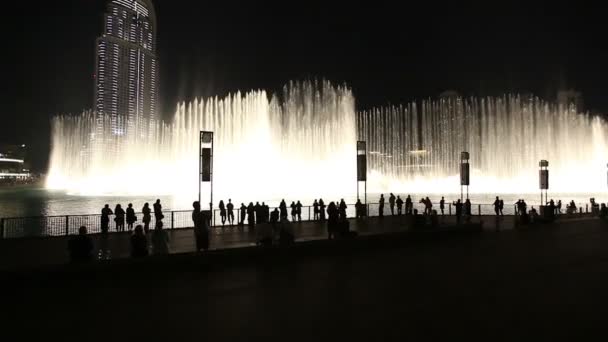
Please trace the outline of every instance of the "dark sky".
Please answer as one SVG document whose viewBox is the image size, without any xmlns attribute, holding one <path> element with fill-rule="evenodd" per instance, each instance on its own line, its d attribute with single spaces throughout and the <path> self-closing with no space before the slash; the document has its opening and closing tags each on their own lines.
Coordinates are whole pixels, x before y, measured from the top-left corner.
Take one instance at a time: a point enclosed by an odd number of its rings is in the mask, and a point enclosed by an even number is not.
<svg viewBox="0 0 608 342">
<path fill-rule="evenodd" d="M 576 2 L 546 5 L 514 5 L 492 1 L 490 5 L 465 5 L 461 1 L 449 6 L 429 1 L 427 5 L 418 5 L 413 2 L 357 5 L 352 1 L 333 5 L 287 1 L 271 4 L 264 1 L 247 1 L 245 6 L 236 1 L 155 0 L 158 18 L 162 105 L 165 117 L 169 119 L 176 101 L 254 88 L 277 90 L 290 79 L 324 77 L 332 81 L 349 83 L 355 93 L 359 109 L 433 96 L 447 89 L 454 89 L 466 95 L 490 95 L 508 92 L 531 92 L 550 99 L 559 87 L 573 87 L 583 91 L 587 109 L 608 112 L 608 98 L 604 97 L 608 72 L 608 38 L 603 8 L 586 8 Z M 56 113 L 76 113 L 91 107 L 93 94 L 94 41 L 101 31 L 105 0 L 56 0 L 12 3 L 12 9 L 4 9 L 1 24 L 5 47 L 1 53 L 3 72 L 1 141 L 30 144 L 33 164 L 39 169 L 46 167 L 49 150 L 49 120 Z"/>
</svg>

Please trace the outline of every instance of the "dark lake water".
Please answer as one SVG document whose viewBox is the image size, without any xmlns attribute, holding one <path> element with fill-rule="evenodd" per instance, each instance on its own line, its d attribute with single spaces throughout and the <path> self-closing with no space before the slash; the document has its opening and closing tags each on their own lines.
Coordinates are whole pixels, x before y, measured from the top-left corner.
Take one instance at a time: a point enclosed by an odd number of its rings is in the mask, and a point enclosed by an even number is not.
<svg viewBox="0 0 608 342">
<path fill-rule="evenodd" d="M 0 217 L 48 216 L 59 215 L 77 215 L 98 214 L 106 202 L 112 209 L 118 202 L 124 206 L 131 202 L 138 212 L 145 202 L 153 203 L 157 198 L 161 199 L 164 211 L 175 210 L 190 210 L 193 199 L 187 198 L 176 198 L 169 196 L 149 197 L 127 196 L 97 196 L 93 197 L 67 194 L 60 191 L 51 191 L 37 187 L 25 187 L 21 188 L 0 188 Z M 562 199 L 564 205 L 571 200 L 575 200 L 578 206 L 585 207 L 591 197 L 595 197 L 597 202 L 606 202 L 608 198 L 608 193 L 582 194 L 554 194 L 549 191 L 549 198 Z M 531 205 L 538 205 L 541 196 L 537 193 L 521 195 L 503 194 L 498 195 L 505 200 L 506 211 L 510 210 L 511 205 L 519 198 L 524 198 Z M 492 213 L 493 209 L 490 204 L 494 201 L 496 194 L 471 194 L 470 197 L 473 204 L 486 204 L 481 207 L 482 213 Z M 232 199 L 237 207 L 242 202 L 248 203 L 253 200 L 265 201 L 271 206 L 277 206 L 281 199 Z M 446 201 L 450 202 L 459 198 L 461 194 L 445 194 Z M 368 203 L 377 202 L 379 194 L 368 194 Z M 434 194 L 429 196 L 433 202 L 439 202 L 441 195 Z M 412 197 L 416 203 L 424 195 L 420 194 L 413 194 Z M 301 199 L 303 205 L 311 205 L 313 199 Z M 326 203 L 341 198 L 323 197 Z M 344 198 L 349 204 L 355 202 L 355 198 Z M 285 197 L 288 204 L 293 200 L 298 200 Z M 396 194 L 405 198 L 408 194 Z M 388 202 L 388 194 L 384 194 L 386 198 Z M 472 209 L 476 212 L 477 208 Z"/>
</svg>

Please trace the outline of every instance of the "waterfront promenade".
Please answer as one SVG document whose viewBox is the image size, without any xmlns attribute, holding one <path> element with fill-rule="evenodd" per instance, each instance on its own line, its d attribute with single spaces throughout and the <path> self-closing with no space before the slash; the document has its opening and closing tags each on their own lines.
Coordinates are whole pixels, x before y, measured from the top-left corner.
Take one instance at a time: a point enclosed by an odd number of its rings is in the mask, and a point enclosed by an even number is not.
<svg viewBox="0 0 608 342">
<path fill-rule="evenodd" d="M 32 268 L 64 264 L 68 263 L 67 243 L 71 237 L 67 237 L 56 237 L 13 239 L 0 240 L 0 270 L 6 270 L 24 268 Z M 256 232 L 247 226 L 212 227 L 211 234 L 211 250 L 220 250 L 256 246 Z M 350 228 L 361 236 L 400 232 L 406 232 L 411 229 L 407 215 L 398 216 L 372 217 L 359 220 L 350 218 Z M 130 254 L 129 232 L 122 233 L 112 233 L 105 236 L 98 234 L 91 234 L 95 244 L 95 257 L 101 256 L 116 259 L 128 258 Z M 323 240 L 327 238 L 327 223 L 315 221 L 290 223 L 294 230 L 296 242 Z M 193 229 L 184 229 L 167 230 L 170 237 L 170 254 L 190 253 L 195 251 L 195 243 Z M 484 229 L 488 231 L 496 231 L 496 216 L 472 216 L 471 223 L 478 223 L 483 222 Z M 513 229 L 515 216 L 504 216 L 499 218 L 499 229 Z M 454 225 L 456 221 L 456 216 L 438 216 L 440 226 Z"/>
<path fill-rule="evenodd" d="M 608 311 L 606 288 L 608 281 L 608 231 L 605 222 L 595 217 L 563 218 L 553 223 L 520 229 L 501 229 L 499 233 L 484 223 L 485 232 L 454 238 L 432 238 L 408 244 L 407 237 L 388 234 L 368 236 L 361 225 L 362 238 L 342 243 L 304 242 L 292 249 L 263 251 L 258 248 L 237 249 L 238 258 L 222 262 L 220 250 L 208 255 L 182 254 L 167 258 L 138 260 L 111 267 L 97 267 L 89 272 L 56 272 L 33 273 L 27 278 L 2 278 L 5 289 L 4 311 L 12 318 L 4 331 L 6 338 L 38 340 L 50 335 L 83 340 L 164 339 L 263 340 L 273 339 L 290 340 L 390 340 L 414 338 L 450 340 L 477 337 L 492 341 L 539 339 L 575 339 L 603 332 L 603 321 Z M 367 222 L 368 232 L 402 225 L 386 217 L 383 224 L 374 219 Z M 376 236 L 402 241 L 391 245 Z M 247 249 L 261 252 L 243 254 L 238 251 Z M 184 249 L 188 239 L 184 234 Z"/>
</svg>

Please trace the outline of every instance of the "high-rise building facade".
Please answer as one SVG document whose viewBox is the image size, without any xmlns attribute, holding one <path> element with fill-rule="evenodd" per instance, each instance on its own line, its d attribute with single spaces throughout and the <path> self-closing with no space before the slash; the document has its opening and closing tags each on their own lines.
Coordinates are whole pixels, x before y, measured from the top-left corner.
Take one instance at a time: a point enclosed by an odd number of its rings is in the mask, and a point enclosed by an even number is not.
<svg viewBox="0 0 608 342">
<path fill-rule="evenodd" d="M 158 59 L 156 53 L 156 14 L 151 0 L 112 0 L 108 4 L 104 19 L 103 34 L 96 40 L 96 63 L 94 107 L 97 113 L 99 131 L 103 125 L 110 124 L 113 136 L 127 136 L 145 139 L 152 135 L 158 112 L 159 82 Z"/>
</svg>

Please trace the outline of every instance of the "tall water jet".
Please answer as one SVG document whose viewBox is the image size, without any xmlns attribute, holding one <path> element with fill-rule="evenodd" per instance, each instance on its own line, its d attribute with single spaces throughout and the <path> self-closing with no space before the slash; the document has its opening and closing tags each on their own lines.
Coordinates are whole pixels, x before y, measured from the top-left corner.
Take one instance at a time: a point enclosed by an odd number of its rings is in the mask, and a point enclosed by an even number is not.
<svg viewBox="0 0 608 342">
<path fill-rule="evenodd" d="M 360 139 L 367 140 L 370 151 L 370 187 L 375 191 L 385 191 L 453 193 L 459 192 L 458 170 L 460 151 L 468 151 L 471 155 L 472 179 L 471 191 L 481 193 L 528 193 L 538 191 L 538 162 L 542 159 L 550 160 L 551 169 L 551 190 L 561 192 L 595 192 L 605 184 L 606 147 L 608 128 L 605 121 L 598 117 L 576 112 L 575 108 L 558 105 L 537 98 L 509 95 L 501 97 L 469 98 L 452 97 L 407 104 L 403 106 L 382 108 L 358 113 L 358 135 Z"/>
<path fill-rule="evenodd" d="M 198 142 L 200 129 L 215 131 L 214 172 L 214 190 L 216 198 L 231 198 L 235 201 L 276 200 L 285 197 L 311 198 L 321 196 L 350 196 L 354 195 L 356 126 L 355 101 L 350 89 L 344 86 L 335 86 L 326 81 L 293 82 L 285 86 L 282 92 L 271 97 L 264 91 L 252 91 L 245 94 L 238 93 L 221 98 L 198 99 L 190 103 L 179 103 L 173 121 L 169 124 L 157 124 L 151 137 L 144 139 L 132 136 L 118 136 L 112 133 L 109 119 L 97 120 L 89 112 L 78 116 L 57 116 L 53 122 L 52 152 L 47 187 L 87 195 L 118 194 L 124 195 L 167 194 L 184 198 L 184 204 L 196 197 L 198 186 Z"/>
</svg>

